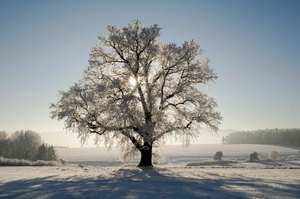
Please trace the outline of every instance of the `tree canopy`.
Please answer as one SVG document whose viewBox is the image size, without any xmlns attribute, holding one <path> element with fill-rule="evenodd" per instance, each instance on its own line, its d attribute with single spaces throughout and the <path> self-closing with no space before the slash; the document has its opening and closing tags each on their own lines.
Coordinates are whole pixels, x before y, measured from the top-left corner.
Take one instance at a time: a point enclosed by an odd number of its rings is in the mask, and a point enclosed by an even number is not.
<svg viewBox="0 0 300 199">
<path fill-rule="evenodd" d="M 217 75 L 209 66 L 209 60 L 202 55 L 203 51 L 194 41 L 185 42 L 180 46 L 174 43 L 164 44 L 159 40 L 161 28 L 157 25 L 145 27 L 137 20 L 122 28 L 107 26 L 107 35 L 98 37 L 100 42 L 91 50 L 88 68 L 84 71 L 83 78 L 66 91 L 61 91 L 59 101 L 51 106 L 51 117 L 60 120 L 65 120 L 65 127 L 77 132 L 83 143 L 92 133 L 96 135 L 95 141 L 104 141 L 108 147 L 116 140 L 121 144 L 125 153 L 129 154 L 136 149 L 141 152 L 141 159 L 140 166 L 147 166 L 152 164 L 152 150 L 153 144 L 158 143 L 169 137 L 179 137 L 184 142 L 188 143 L 191 138 L 198 135 L 203 124 L 217 132 L 221 119 L 220 113 L 215 110 L 217 105 L 215 101 L 201 90 L 204 85 L 215 80 Z"/>
</svg>

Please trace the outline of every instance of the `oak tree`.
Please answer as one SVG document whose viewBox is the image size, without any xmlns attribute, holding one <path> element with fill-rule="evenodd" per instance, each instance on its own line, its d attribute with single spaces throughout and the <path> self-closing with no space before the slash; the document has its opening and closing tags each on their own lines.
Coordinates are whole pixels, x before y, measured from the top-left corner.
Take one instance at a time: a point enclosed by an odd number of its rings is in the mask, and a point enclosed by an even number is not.
<svg viewBox="0 0 300 199">
<path fill-rule="evenodd" d="M 215 110 L 217 104 L 213 99 L 203 92 L 203 85 L 214 81 L 216 75 L 209 65 L 209 60 L 202 55 L 203 51 L 194 41 L 186 42 L 179 46 L 173 43 L 165 44 L 159 40 L 161 28 L 156 24 L 146 28 L 137 20 L 122 28 L 107 26 L 107 34 L 99 37 L 99 42 L 91 51 L 88 68 L 84 71 L 83 78 L 66 91 L 61 91 L 59 101 L 51 106 L 51 117 L 60 120 L 64 120 L 66 128 L 76 132 L 83 142 L 92 134 L 96 135 L 96 142 L 103 141 L 108 145 L 118 140 L 125 153 L 137 150 L 141 155 L 139 166 L 151 166 L 153 146 L 171 137 L 176 137 L 185 142 L 198 135 L 203 125 L 208 127 L 213 131 L 217 131 L 221 120 L 220 113 Z"/>
</svg>

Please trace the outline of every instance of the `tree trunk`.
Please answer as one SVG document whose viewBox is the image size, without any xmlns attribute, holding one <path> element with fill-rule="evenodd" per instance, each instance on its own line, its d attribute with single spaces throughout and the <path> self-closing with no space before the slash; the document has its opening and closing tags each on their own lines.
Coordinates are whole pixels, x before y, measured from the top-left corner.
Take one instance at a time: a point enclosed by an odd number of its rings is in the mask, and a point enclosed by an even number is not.
<svg viewBox="0 0 300 199">
<path fill-rule="evenodd" d="M 152 146 L 148 146 L 150 147 L 147 147 L 147 149 L 140 149 L 141 157 L 140 163 L 139 163 L 138 167 L 149 167 L 153 166 L 152 163 Z"/>
</svg>

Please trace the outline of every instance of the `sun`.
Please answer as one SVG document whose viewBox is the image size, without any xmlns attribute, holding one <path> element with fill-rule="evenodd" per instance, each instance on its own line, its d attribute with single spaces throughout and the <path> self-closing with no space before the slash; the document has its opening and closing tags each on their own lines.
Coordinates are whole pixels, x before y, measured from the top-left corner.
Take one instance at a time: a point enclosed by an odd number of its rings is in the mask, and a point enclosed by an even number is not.
<svg viewBox="0 0 300 199">
<path fill-rule="evenodd" d="M 129 79 L 129 82 L 132 87 L 134 87 L 136 84 L 137 83 L 135 78 L 131 76 Z"/>
</svg>

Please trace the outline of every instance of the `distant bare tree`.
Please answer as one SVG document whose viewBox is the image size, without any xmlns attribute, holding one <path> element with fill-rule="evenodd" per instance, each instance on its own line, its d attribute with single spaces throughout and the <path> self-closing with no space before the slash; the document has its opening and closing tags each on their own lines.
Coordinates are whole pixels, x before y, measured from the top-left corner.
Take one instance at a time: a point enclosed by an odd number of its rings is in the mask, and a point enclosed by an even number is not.
<svg viewBox="0 0 300 199">
<path fill-rule="evenodd" d="M 4 131 L 0 131 L 0 140 L 4 140 L 8 139 L 8 134 Z"/>
<path fill-rule="evenodd" d="M 7 157 L 9 153 L 9 143 L 8 134 L 4 131 L 0 131 L 0 157 Z"/>
<path fill-rule="evenodd" d="M 10 158 L 24 159 L 27 160 L 35 160 L 38 147 L 42 144 L 42 140 L 40 135 L 33 131 L 28 130 L 24 131 L 17 131 L 11 135 L 11 147 Z"/>
<path fill-rule="evenodd" d="M 99 43 L 92 50 L 89 61 L 89 67 L 85 70 L 83 78 L 67 91 L 61 91 L 59 101 L 51 106 L 51 117 L 60 120 L 64 119 L 66 128 L 76 131 L 83 142 L 92 134 L 96 134 L 96 142 L 103 140 L 109 146 L 118 139 L 125 153 L 139 151 L 141 155 L 139 166 L 152 166 L 152 152 L 153 146 L 169 137 L 178 137 L 185 143 L 189 143 L 190 139 L 198 135 L 203 124 L 207 126 L 214 131 L 218 130 L 221 119 L 220 113 L 215 111 L 216 102 L 200 90 L 205 84 L 214 81 L 216 75 L 210 67 L 208 59 L 202 57 L 202 50 L 194 41 L 185 42 L 180 47 L 173 43 L 167 45 L 159 41 L 160 29 L 157 24 L 145 28 L 138 20 L 120 29 L 114 26 L 108 26 L 106 36 L 99 36 Z"/>
<path fill-rule="evenodd" d="M 17 131 L 10 136 L 4 131 L 0 131 L 0 156 L 9 159 L 22 159 L 28 161 L 44 160 L 47 161 L 56 161 L 57 159 L 56 151 L 52 145 L 50 146 L 44 143 L 39 134 L 35 132 L 30 130 L 24 131 Z"/>
</svg>

